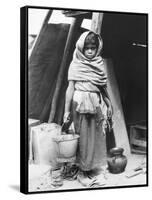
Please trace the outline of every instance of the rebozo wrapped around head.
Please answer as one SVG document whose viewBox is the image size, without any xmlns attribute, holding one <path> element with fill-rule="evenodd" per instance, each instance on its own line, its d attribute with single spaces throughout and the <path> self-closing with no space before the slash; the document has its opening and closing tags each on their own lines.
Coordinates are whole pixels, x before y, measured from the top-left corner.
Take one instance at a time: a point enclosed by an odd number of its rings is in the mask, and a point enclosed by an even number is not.
<svg viewBox="0 0 152 200">
<path fill-rule="evenodd" d="M 106 85 L 107 81 L 107 78 L 104 67 L 104 63 L 103 59 L 100 54 L 103 46 L 103 43 L 101 38 L 98 34 L 94 33 L 91 31 L 86 31 L 88 32 L 84 32 L 79 38 L 76 44 L 76 47 L 73 55 L 73 59 L 70 65 L 68 75 L 68 80 L 81 81 L 88 81 L 96 85 Z M 96 53 L 96 54 L 92 59 L 88 59 L 83 53 L 85 45 L 91 43 L 95 44 L 97 48 Z"/>
</svg>

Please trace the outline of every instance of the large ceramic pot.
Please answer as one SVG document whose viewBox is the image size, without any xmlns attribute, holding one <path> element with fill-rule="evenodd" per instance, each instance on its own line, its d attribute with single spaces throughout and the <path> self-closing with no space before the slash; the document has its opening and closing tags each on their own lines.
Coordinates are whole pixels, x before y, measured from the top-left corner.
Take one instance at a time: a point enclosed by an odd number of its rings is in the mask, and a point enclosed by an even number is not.
<svg viewBox="0 0 152 200">
<path fill-rule="evenodd" d="M 113 173 L 114 174 L 122 173 L 125 169 L 127 164 L 127 157 L 124 155 L 123 154 L 124 149 L 119 147 L 115 147 L 111 149 L 110 152 L 110 156 L 107 160 L 109 172 Z"/>
</svg>

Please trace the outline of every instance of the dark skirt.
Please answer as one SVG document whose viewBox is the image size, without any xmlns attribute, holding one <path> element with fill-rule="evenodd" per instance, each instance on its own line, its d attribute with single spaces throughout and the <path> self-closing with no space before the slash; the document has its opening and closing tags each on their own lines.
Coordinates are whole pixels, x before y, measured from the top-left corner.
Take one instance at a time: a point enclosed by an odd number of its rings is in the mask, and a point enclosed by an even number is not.
<svg viewBox="0 0 152 200">
<path fill-rule="evenodd" d="M 101 115 L 100 111 L 95 114 L 81 114 L 76 111 L 77 103 L 73 102 L 72 106 L 73 120 L 76 134 L 80 135 L 77 152 L 77 162 L 81 170 L 86 171 L 92 170 L 96 168 L 101 168 L 101 167 L 106 165 L 107 150 L 106 149 L 106 137 L 103 132 L 102 129 L 101 125 L 98 125 L 99 120 L 101 116 Z M 100 109 L 101 108 L 97 109 L 100 110 Z"/>
</svg>

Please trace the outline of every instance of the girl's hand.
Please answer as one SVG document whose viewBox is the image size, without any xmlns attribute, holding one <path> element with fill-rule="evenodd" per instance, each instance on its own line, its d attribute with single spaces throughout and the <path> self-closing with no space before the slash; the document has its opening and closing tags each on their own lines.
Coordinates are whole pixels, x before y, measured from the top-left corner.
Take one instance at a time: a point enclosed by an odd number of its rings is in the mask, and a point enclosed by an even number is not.
<svg viewBox="0 0 152 200">
<path fill-rule="evenodd" d="M 97 125 L 102 127 L 103 135 L 106 135 L 107 124 L 107 120 L 105 118 L 101 118 L 101 120 L 100 118 L 97 124 Z"/>
<path fill-rule="evenodd" d="M 113 109 L 112 105 L 108 105 L 107 108 L 107 118 L 112 118 L 113 113 Z"/>
<path fill-rule="evenodd" d="M 112 118 L 113 112 L 113 108 L 110 100 L 106 97 L 104 97 L 104 100 L 107 107 L 107 118 Z"/>
<path fill-rule="evenodd" d="M 65 112 L 63 119 L 63 121 L 64 123 L 68 121 L 69 119 L 70 121 L 70 112 Z"/>
<path fill-rule="evenodd" d="M 102 128 L 103 135 L 106 135 L 106 133 L 108 130 L 110 133 L 113 127 L 113 123 L 112 118 L 108 120 L 109 119 L 103 119 L 103 118 L 99 120 L 98 127 L 100 125 Z"/>
</svg>

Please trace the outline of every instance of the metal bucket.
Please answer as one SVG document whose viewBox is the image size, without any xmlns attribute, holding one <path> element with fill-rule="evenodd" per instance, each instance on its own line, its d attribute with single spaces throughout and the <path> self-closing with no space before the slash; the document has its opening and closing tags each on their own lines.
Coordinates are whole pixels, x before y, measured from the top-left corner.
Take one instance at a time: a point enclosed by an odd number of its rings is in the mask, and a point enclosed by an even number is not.
<svg viewBox="0 0 152 200">
<path fill-rule="evenodd" d="M 64 134 L 66 135 L 61 135 L 55 138 L 54 137 L 54 142 L 56 142 L 59 155 L 59 158 L 66 158 L 64 159 L 68 158 L 66 159 L 73 157 L 75 157 L 77 148 L 79 135 L 75 134 Z"/>
</svg>

